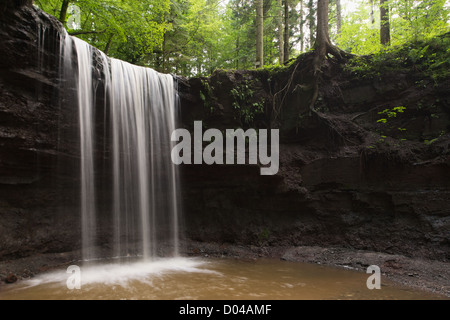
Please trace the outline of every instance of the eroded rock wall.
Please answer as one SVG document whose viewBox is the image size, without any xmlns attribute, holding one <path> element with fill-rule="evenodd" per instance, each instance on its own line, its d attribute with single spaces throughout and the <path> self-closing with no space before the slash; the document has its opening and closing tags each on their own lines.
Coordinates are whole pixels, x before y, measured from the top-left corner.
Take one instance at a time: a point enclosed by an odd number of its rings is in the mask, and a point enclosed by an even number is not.
<svg viewBox="0 0 450 320">
<path fill-rule="evenodd" d="M 184 235 L 193 240 L 227 242 L 249 245 L 296 245 L 337 246 L 445 260 L 449 258 L 450 175 L 448 122 L 450 99 L 449 80 L 420 89 L 416 86 L 417 81 L 404 74 L 390 75 L 384 80 L 358 79 L 343 71 L 342 66 L 329 60 L 324 70 L 318 104 L 319 117 L 308 111 L 311 90 L 309 86 L 311 53 L 298 58 L 298 63 L 279 72 L 257 71 L 218 71 L 209 78 L 178 79 L 183 127 L 191 129 L 195 120 L 202 120 L 206 128 L 231 129 L 239 127 L 279 128 L 281 133 L 280 170 L 276 176 L 261 176 L 259 166 L 224 166 L 182 165 L 183 215 Z M 70 92 L 61 93 L 59 58 L 61 26 L 55 19 L 20 1 L 4 7 L 0 25 L 0 259 L 16 258 L 43 252 L 61 252 L 80 249 L 78 113 L 70 102 L 73 98 Z M 407 111 L 391 125 L 407 129 L 405 140 L 393 133 L 385 132 L 377 121 L 379 110 L 407 104 Z M 108 188 L 108 167 L 97 173 L 97 184 Z M 98 110 L 97 131 L 102 132 L 105 128 L 103 110 Z M 433 113 L 416 108 L 420 104 L 436 105 Z M 106 220 L 110 209 L 99 206 Z M 99 152 L 99 160 L 109 154 Z M 102 230 L 102 234 L 108 234 L 111 230 Z"/>
<path fill-rule="evenodd" d="M 344 65 L 330 59 L 326 61 L 321 79 L 319 97 L 315 106 L 317 114 L 309 111 L 312 89 L 310 85 L 312 54 L 306 54 L 298 59 L 298 63 L 276 73 L 268 71 L 217 71 L 209 78 L 184 80 L 181 92 L 185 126 L 190 129 L 194 120 L 202 119 L 208 128 L 270 127 L 280 129 L 281 136 L 280 159 L 280 172 L 274 177 L 262 177 L 252 168 L 185 166 L 187 189 L 185 193 L 187 231 L 190 237 L 205 241 L 232 241 L 244 244 L 257 244 L 339 246 L 445 260 L 449 258 L 450 214 L 450 107 L 450 78 L 436 83 L 412 71 L 383 74 L 381 78 L 372 79 L 359 77 L 346 70 Z M 250 84 L 253 94 L 247 101 L 249 106 L 263 98 L 265 106 L 265 116 L 256 114 L 252 123 L 246 124 L 234 103 L 239 102 L 232 91 Z M 382 123 L 377 121 L 384 116 L 379 112 L 405 106 L 404 111 Z"/>
<path fill-rule="evenodd" d="M 2 1 L 3 8 L 0 21 L 0 203 L 0 255 L 2 259 L 19 257 L 42 252 L 57 252 L 76 249 L 80 242 L 78 203 L 78 169 L 79 157 L 77 131 L 78 113 L 66 102 L 73 97 L 60 95 L 61 80 L 60 75 L 60 24 L 53 18 L 23 1 Z"/>
</svg>

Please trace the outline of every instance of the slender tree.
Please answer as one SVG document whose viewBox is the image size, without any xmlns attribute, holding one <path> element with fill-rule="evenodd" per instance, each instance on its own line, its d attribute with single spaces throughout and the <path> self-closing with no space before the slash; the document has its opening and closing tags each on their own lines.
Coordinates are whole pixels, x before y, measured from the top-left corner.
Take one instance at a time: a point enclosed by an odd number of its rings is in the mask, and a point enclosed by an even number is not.
<svg viewBox="0 0 450 320">
<path fill-rule="evenodd" d="M 289 6 L 289 0 L 285 0 L 284 3 L 284 62 L 288 61 L 289 60 L 290 52 L 290 35 Z"/>
<path fill-rule="evenodd" d="M 380 40 L 382 45 L 389 45 L 390 43 L 390 21 L 388 0 L 380 0 L 380 19 L 381 23 L 380 30 Z"/>
<path fill-rule="evenodd" d="M 375 24 L 374 6 L 374 0 L 370 0 L 370 19 L 372 26 Z"/>
<path fill-rule="evenodd" d="M 308 17 L 310 36 L 310 48 L 312 48 L 314 47 L 315 37 L 315 31 L 316 27 L 315 22 L 315 15 L 314 2 L 313 0 L 309 0 L 308 3 Z"/>
<path fill-rule="evenodd" d="M 255 1 L 256 11 L 256 63 L 256 67 L 262 67 L 264 64 L 263 58 L 264 56 L 264 48 L 263 50 L 264 44 L 264 21 L 263 4 L 263 0 L 257 0 Z"/>
<path fill-rule="evenodd" d="M 282 0 L 277 0 L 277 25 L 278 33 L 277 31 L 278 44 L 279 58 L 279 62 L 280 64 L 284 63 L 284 38 L 283 17 L 283 7 Z"/>
<path fill-rule="evenodd" d="M 114 36 L 114 34 L 111 34 L 107 43 L 103 51 L 105 51 L 103 52 L 107 55 L 111 46 Z"/>
<path fill-rule="evenodd" d="M 336 19 L 337 33 L 338 35 L 341 33 L 342 19 L 341 2 L 340 0 L 336 0 Z"/>
<path fill-rule="evenodd" d="M 238 69 L 239 69 L 240 65 L 239 66 L 240 50 L 240 38 L 238 33 L 236 37 L 235 47 L 236 51 L 235 62 L 235 68 Z"/>
<path fill-rule="evenodd" d="M 304 23 L 305 21 L 303 19 L 304 13 L 303 0 L 300 0 L 300 10 L 299 14 L 300 18 L 299 25 L 300 34 L 300 38 L 301 52 L 304 52 Z"/>
<path fill-rule="evenodd" d="M 60 12 L 59 21 L 65 25 L 66 25 L 66 21 L 67 13 L 70 2 L 70 0 L 64 0 L 62 3 Z"/>
</svg>

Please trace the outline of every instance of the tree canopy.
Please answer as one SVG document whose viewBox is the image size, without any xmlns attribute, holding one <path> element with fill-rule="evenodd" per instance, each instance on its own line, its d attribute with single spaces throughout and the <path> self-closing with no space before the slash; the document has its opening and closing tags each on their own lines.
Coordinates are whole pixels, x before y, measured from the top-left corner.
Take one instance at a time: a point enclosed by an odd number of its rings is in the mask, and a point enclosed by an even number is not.
<svg viewBox="0 0 450 320">
<path fill-rule="evenodd" d="M 208 75 L 216 69 L 246 69 L 258 66 L 257 59 L 266 66 L 285 63 L 303 52 L 313 49 L 316 35 L 318 6 L 322 0 L 143 0 L 139 1 L 125 0 L 35 0 L 34 4 L 59 19 L 65 26 L 69 33 L 82 39 L 113 57 L 136 64 L 151 67 L 162 72 L 191 76 Z M 410 42 L 425 40 L 450 31 L 450 0 L 330 0 L 328 13 L 329 36 L 333 45 L 353 54 L 365 54 L 376 53 L 388 46 L 395 46 Z"/>
</svg>

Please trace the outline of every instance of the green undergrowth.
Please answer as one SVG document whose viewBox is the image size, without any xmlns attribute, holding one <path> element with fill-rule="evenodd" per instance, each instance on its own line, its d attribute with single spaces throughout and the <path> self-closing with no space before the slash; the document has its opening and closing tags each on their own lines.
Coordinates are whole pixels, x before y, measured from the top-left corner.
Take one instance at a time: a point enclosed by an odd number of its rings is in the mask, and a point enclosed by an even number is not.
<svg viewBox="0 0 450 320">
<path fill-rule="evenodd" d="M 361 78 L 381 78 L 384 74 L 401 72 L 406 73 L 415 73 L 426 78 L 429 78 L 437 82 L 441 81 L 450 77 L 450 33 L 446 33 L 440 36 L 424 41 L 411 42 L 403 46 L 389 47 L 383 49 L 377 53 L 365 56 L 356 56 L 350 59 L 344 69 Z"/>
<path fill-rule="evenodd" d="M 257 115 L 263 115 L 265 110 L 264 99 L 262 98 L 255 97 L 254 86 L 254 81 L 245 80 L 241 85 L 239 85 L 232 89 L 230 93 L 234 100 L 232 104 L 234 109 L 238 114 L 238 116 L 245 126 L 249 126 L 254 120 Z"/>
<path fill-rule="evenodd" d="M 277 64 L 267 65 L 263 66 L 264 67 L 256 70 L 262 72 L 266 72 L 270 75 L 274 73 L 283 72 L 289 70 L 297 61 L 297 59 L 292 59 L 290 60 L 284 64 Z"/>
<path fill-rule="evenodd" d="M 262 67 L 255 69 L 245 69 L 241 70 L 231 69 L 215 69 L 213 73 L 207 77 L 210 77 L 216 73 L 228 73 L 243 72 L 247 72 L 252 73 L 256 75 L 256 77 L 261 76 L 264 78 L 269 78 L 277 74 L 286 72 L 305 54 L 301 54 L 299 57 L 291 59 L 284 64 L 274 63 L 276 64 L 265 65 Z"/>
</svg>

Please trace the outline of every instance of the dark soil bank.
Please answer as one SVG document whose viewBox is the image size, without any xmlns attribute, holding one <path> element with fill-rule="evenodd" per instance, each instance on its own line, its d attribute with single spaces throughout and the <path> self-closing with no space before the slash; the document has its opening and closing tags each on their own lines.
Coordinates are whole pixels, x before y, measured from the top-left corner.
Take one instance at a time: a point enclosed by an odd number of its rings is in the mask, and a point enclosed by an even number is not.
<svg viewBox="0 0 450 320">
<path fill-rule="evenodd" d="M 195 120 L 203 120 L 205 128 L 231 129 L 236 127 L 280 129 L 280 170 L 275 176 L 261 176 L 259 166 L 182 166 L 183 228 L 185 238 L 198 243 L 191 247 L 209 254 L 221 254 L 220 247 L 211 243 L 227 243 L 224 253 L 242 258 L 249 256 L 273 256 L 290 260 L 363 268 L 370 264 L 379 264 L 384 272 L 403 283 L 448 294 L 450 244 L 450 79 L 443 78 L 436 81 L 415 67 L 383 70 L 380 74 L 365 76 L 349 68 L 345 61 L 326 60 L 320 77 L 319 96 L 314 111 L 310 109 L 313 52 L 301 56 L 289 66 L 275 70 L 237 71 L 217 71 L 209 78 L 177 79 L 181 104 L 182 126 L 191 130 Z M 1 2 L 0 22 L 0 213 L 0 272 L 4 281 L 10 271 L 20 276 L 37 273 L 46 265 L 64 264 L 80 258 L 79 169 L 78 113 L 70 104 L 72 97 L 61 94 L 59 79 L 59 45 L 62 27 L 58 21 L 22 1 Z M 108 218 L 110 210 L 102 205 L 100 193 L 99 200 L 100 245 L 108 246 L 111 230 L 102 229 L 102 221 Z M 97 187 L 110 186 L 111 170 L 100 165 L 96 173 Z M 108 126 L 99 100 L 95 129 L 101 134 Z M 109 155 L 104 141 L 97 141 L 97 164 Z M 386 110 L 397 115 L 380 122 Z"/>
</svg>

